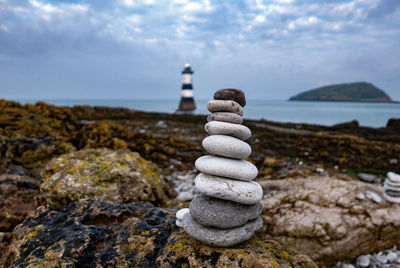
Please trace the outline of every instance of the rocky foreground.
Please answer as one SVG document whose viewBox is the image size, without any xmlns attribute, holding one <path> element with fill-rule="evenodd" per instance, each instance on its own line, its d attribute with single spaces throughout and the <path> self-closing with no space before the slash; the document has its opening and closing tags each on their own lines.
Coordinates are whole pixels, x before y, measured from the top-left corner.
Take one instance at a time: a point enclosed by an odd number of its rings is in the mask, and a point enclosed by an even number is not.
<svg viewBox="0 0 400 268">
<path fill-rule="evenodd" d="M 259 173 L 257 179 L 264 191 L 262 216 L 264 223 L 262 229 L 249 241 L 228 249 L 206 246 L 190 238 L 176 226 L 174 213 L 180 208 L 187 207 L 195 192 L 193 188 L 194 161 L 203 154 L 200 141 L 205 137 L 203 126 L 206 121 L 206 116 L 174 115 L 138 112 L 127 109 L 83 106 L 64 108 L 41 103 L 24 105 L 4 100 L 0 102 L 0 226 L 0 266 L 7 267 L 79 266 L 196 267 L 315 267 L 313 260 L 320 266 L 329 266 L 341 261 L 345 263 L 356 262 L 358 256 L 376 253 L 399 245 L 400 233 L 400 205 L 386 202 L 382 197 L 382 180 L 388 171 L 400 172 L 400 134 L 398 121 L 392 119 L 387 128 L 373 129 L 358 127 L 355 122 L 329 127 L 244 120 L 254 135 L 248 142 L 254 150 L 249 160 L 257 166 Z"/>
</svg>

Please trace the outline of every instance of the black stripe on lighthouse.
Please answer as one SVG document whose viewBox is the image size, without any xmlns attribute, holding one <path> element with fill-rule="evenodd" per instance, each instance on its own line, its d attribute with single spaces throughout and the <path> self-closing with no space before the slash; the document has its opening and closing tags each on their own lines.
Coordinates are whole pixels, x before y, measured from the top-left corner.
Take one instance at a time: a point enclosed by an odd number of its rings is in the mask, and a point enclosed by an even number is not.
<svg viewBox="0 0 400 268">
<path fill-rule="evenodd" d="M 192 78 L 194 71 L 193 71 L 188 63 L 186 63 L 185 66 L 184 70 L 182 72 L 182 83 L 181 98 L 178 110 L 183 111 L 192 111 L 196 109 L 193 93 Z"/>
</svg>

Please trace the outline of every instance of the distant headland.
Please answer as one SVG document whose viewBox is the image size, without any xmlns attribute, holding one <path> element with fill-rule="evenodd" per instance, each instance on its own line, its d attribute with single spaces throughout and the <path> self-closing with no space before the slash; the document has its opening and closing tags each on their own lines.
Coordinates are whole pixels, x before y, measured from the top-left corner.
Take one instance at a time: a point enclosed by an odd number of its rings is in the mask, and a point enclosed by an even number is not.
<svg viewBox="0 0 400 268">
<path fill-rule="evenodd" d="M 364 82 L 356 82 L 354 83 L 338 84 L 321 87 L 309 90 L 301 93 L 297 95 L 290 98 L 289 101 L 327 101 L 350 102 L 393 102 L 389 96 L 382 90 L 370 83 Z"/>
</svg>

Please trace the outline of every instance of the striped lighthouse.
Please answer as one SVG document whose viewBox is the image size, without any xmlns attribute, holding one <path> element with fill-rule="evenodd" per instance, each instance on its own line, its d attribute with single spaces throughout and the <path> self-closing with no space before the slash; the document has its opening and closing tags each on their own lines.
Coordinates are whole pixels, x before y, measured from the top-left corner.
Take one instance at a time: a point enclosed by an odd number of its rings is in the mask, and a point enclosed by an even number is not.
<svg viewBox="0 0 400 268">
<path fill-rule="evenodd" d="M 194 72 L 191 68 L 189 64 L 190 63 L 186 63 L 183 71 L 182 72 L 182 83 L 181 98 L 179 106 L 178 111 L 192 111 L 196 109 L 196 106 L 194 101 L 193 92 L 192 80 L 192 76 Z"/>
</svg>

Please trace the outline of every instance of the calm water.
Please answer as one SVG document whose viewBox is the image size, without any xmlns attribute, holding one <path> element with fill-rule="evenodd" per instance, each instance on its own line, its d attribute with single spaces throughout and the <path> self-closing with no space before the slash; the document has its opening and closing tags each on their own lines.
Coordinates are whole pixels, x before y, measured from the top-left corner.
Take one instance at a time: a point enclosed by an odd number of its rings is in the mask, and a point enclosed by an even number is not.
<svg viewBox="0 0 400 268">
<path fill-rule="evenodd" d="M 400 104 L 394 103 L 362 103 L 318 102 L 291 102 L 280 100 L 248 100 L 245 109 L 244 117 L 251 119 L 263 119 L 282 122 L 309 123 L 329 126 L 335 124 L 354 120 L 358 120 L 361 126 L 381 127 L 385 126 L 389 118 L 400 118 Z M 119 107 L 124 107 L 138 110 L 159 112 L 174 113 L 180 101 L 178 100 L 96 100 L 63 99 L 65 100 L 44 100 L 45 102 L 57 105 L 64 106 L 83 105 Z M 193 113 L 198 114 L 208 114 L 206 107 L 208 100 L 196 100 L 197 110 Z M 33 103 L 38 100 L 17 100 L 23 103 L 29 102 Z"/>
</svg>

